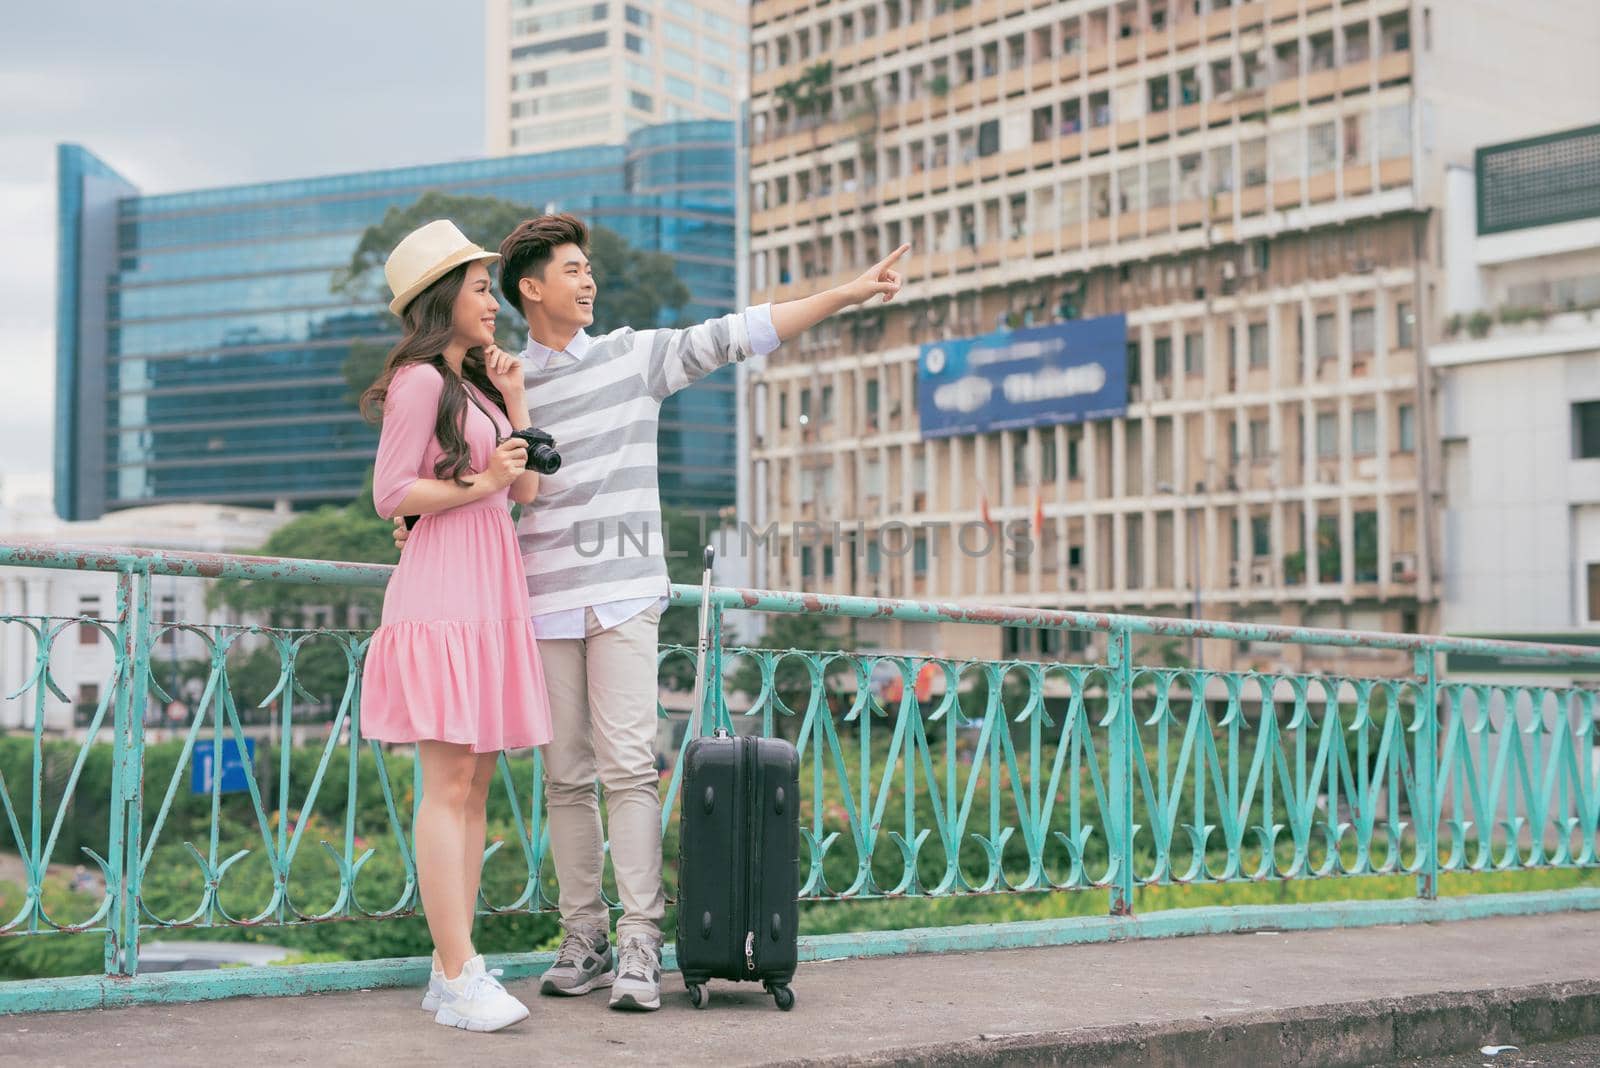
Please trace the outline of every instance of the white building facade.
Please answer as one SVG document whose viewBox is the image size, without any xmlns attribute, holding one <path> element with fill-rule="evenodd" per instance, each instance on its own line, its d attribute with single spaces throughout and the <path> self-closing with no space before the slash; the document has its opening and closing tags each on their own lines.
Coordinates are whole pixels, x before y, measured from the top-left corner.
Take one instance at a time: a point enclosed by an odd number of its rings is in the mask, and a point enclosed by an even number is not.
<svg viewBox="0 0 1600 1068">
<path fill-rule="evenodd" d="M 1444 338 L 1429 354 L 1440 377 L 1440 429 L 1443 463 L 1443 619 L 1451 633 L 1532 637 L 1560 641 L 1600 641 L 1600 125 L 1482 148 L 1473 167 L 1452 170 L 1446 251 L 1450 280 Z"/>
<path fill-rule="evenodd" d="M 38 568 L 0 567 L 0 730 L 32 728 L 41 709 L 46 732 L 69 733 L 92 714 L 113 683 L 117 576 L 107 573 Z M 65 522 L 56 517 L 48 499 L 26 499 L 0 512 L 0 540 L 102 547 L 136 547 L 197 552 L 243 553 L 257 550 L 277 528 L 293 517 L 290 511 L 195 504 L 166 505 L 120 510 L 93 521 Z M 151 610 L 155 619 L 210 625 L 240 622 L 226 609 L 209 607 L 206 594 L 211 582 L 196 578 L 154 577 Z M 154 667 L 208 655 L 203 642 L 193 634 L 170 631 L 152 650 Z M 49 651 L 51 678 L 68 700 L 63 702 L 47 689 L 28 683 L 36 677 L 40 628 L 56 634 Z M 66 622 L 78 617 L 103 621 L 104 627 Z"/>
</svg>

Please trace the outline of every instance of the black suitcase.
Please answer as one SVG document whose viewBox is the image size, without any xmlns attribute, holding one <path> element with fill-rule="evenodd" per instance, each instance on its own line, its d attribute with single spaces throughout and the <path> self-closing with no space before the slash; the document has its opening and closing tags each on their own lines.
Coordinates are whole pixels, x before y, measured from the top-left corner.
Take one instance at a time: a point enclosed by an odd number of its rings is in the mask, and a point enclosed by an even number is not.
<svg viewBox="0 0 1600 1068">
<path fill-rule="evenodd" d="M 795 998 L 789 985 L 797 968 L 799 761 L 795 747 L 780 739 L 737 737 L 720 728 L 712 735 L 692 739 L 686 749 L 680 796 L 679 879 L 677 905 L 677 963 L 695 1008 L 705 1008 L 709 1000 L 706 985 L 711 978 L 761 982 L 781 1010 L 791 1010 Z M 706 623 L 712 549 L 707 547 L 700 631 L 695 714 L 702 710 Z"/>
</svg>

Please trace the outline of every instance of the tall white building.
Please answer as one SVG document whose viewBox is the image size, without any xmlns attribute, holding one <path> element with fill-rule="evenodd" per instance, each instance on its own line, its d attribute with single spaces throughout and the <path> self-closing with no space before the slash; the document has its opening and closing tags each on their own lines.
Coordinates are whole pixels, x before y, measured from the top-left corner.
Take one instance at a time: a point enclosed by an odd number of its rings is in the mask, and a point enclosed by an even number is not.
<svg viewBox="0 0 1600 1068">
<path fill-rule="evenodd" d="M 526 153 L 622 142 L 638 128 L 676 119 L 735 119 L 747 82 L 748 5 L 730 0 L 607 0 L 574 3 L 563 0 L 486 0 L 486 146 L 490 154 Z"/>
<path fill-rule="evenodd" d="M 1600 641 L 1600 125 L 1480 148 L 1473 166 L 1450 171 L 1445 252 L 1449 280 L 1442 340 L 1429 351 L 1439 376 L 1443 488 L 1443 620 L 1449 632 L 1590 642 Z"/>
</svg>

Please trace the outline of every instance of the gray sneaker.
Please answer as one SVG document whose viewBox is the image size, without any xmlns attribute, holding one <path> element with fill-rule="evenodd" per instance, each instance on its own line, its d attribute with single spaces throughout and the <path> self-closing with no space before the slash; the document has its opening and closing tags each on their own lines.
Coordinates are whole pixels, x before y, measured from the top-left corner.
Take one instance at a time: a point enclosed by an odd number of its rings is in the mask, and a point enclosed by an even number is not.
<svg viewBox="0 0 1600 1068">
<path fill-rule="evenodd" d="M 627 938 L 622 944 L 616 977 L 609 1003 L 612 1009 L 651 1011 L 660 1008 L 660 946 L 654 941 L 638 935 Z"/>
<path fill-rule="evenodd" d="M 543 975 L 540 990 L 544 995 L 577 996 L 587 994 L 594 990 L 612 986 L 616 976 L 614 952 L 605 930 L 568 929 L 558 949 L 555 962 Z"/>
</svg>

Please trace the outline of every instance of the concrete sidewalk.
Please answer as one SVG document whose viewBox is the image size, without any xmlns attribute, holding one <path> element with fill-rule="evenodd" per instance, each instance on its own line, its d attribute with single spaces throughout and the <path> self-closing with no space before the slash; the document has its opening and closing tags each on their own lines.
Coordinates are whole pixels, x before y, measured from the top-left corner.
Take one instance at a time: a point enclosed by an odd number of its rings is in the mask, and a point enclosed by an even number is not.
<svg viewBox="0 0 1600 1068">
<path fill-rule="evenodd" d="M 771 1064 L 776 1063 L 1369 1064 L 1506 1042 L 1522 1044 L 1600 1029 L 1600 915 L 1587 913 L 1336 931 L 1224 935 L 1052 948 L 803 964 L 794 984 L 798 1003 L 792 1013 L 780 1013 L 756 985 L 713 984 L 710 1010 L 693 1010 L 677 976 L 668 974 L 661 1012 L 632 1016 L 607 1011 L 603 994 L 571 1002 L 540 998 L 531 979 L 509 985 L 534 1011 L 529 1021 L 496 1035 L 473 1035 L 437 1027 L 417 1008 L 418 990 L 392 990 L 0 1017 L 0 1064 L 75 1066 L 159 1063 L 166 1066 L 287 1065 Z"/>
</svg>

